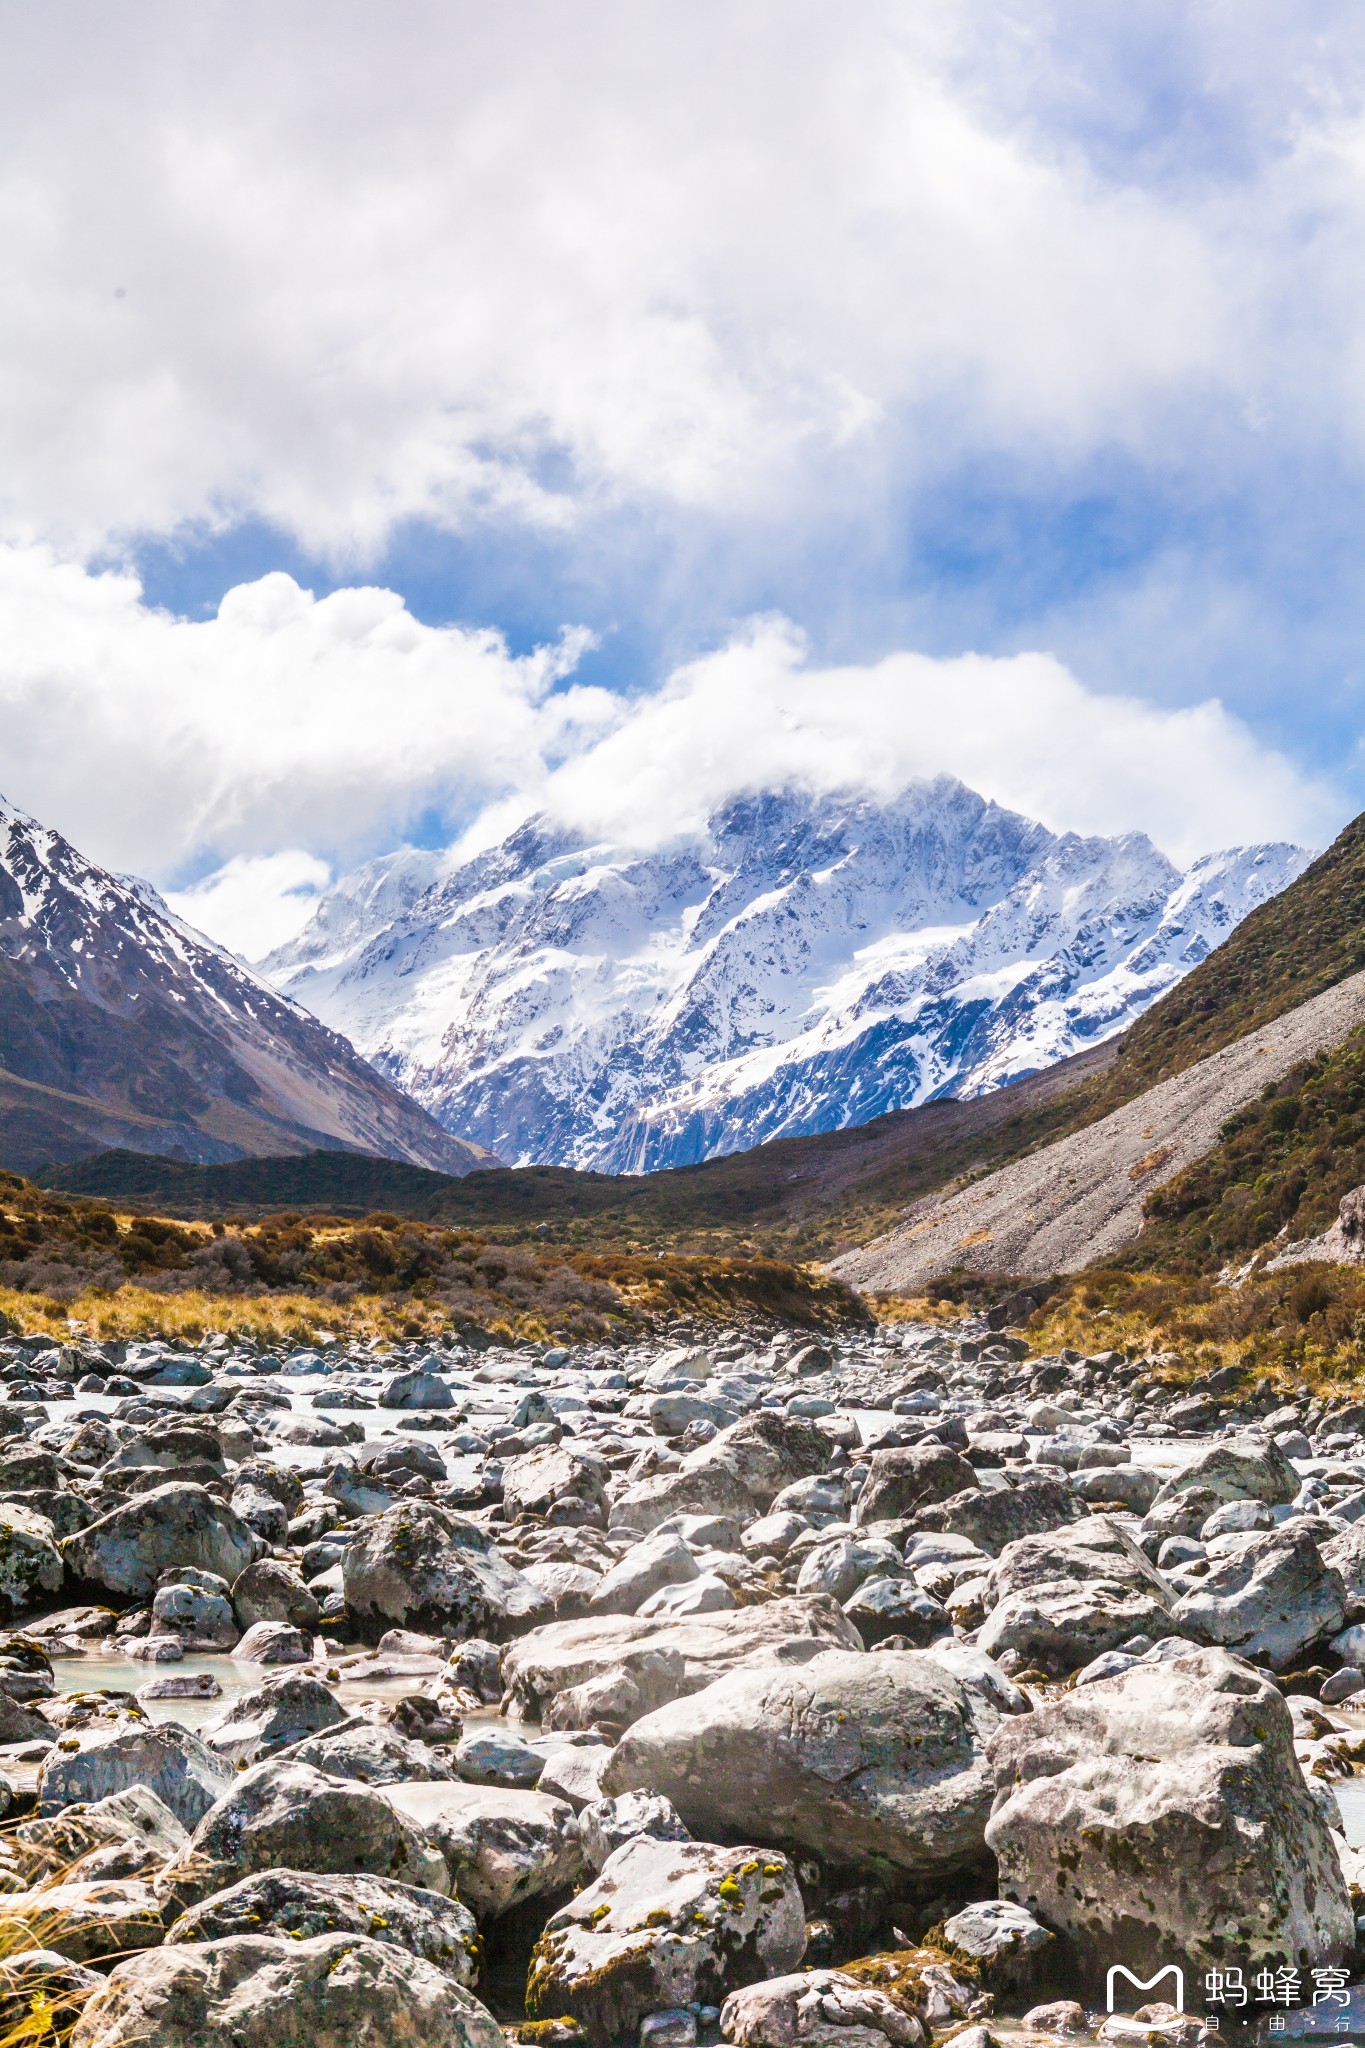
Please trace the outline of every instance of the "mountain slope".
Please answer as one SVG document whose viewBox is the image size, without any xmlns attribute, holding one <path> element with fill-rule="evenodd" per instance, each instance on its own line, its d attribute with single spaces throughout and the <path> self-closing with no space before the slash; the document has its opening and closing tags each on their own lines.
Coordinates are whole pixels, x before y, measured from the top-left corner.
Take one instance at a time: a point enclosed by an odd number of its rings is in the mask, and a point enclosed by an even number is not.
<svg viewBox="0 0 1365 2048">
<path fill-rule="evenodd" d="M 837 1130 L 939 1098 L 977 1096 L 1113 1036 L 1199 962 L 1251 908 L 1283 887 L 1308 858 L 1293 847 L 1256 847 L 1208 857 L 1184 876 L 1141 834 L 1108 839 L 1056 835 L 942 777 L 884 804 L 781 790 L 731 802 L 696 836 L 653 852 L 585 844 L 540 818 L 459 867 L 427 854 L 395 856 L 337 884 L 299 940 L 264 963 L 270 978 L 336 1026 L 449 1127 L 468 1131 L 504 1156 L 630 1174 L 686 1165 L 778 1138 Z"/>
<path fill-rule="evenodd" d="M 80 1157 L 106 1144 L 205 1161 L 339 1146 L 391 1155 L 457 1173 L 488 1160 L 483 1150 L 450 1135 L 362 1060 L 348 1043 L 272 991 L 230 955 L 177 919 L 148 884 L 110 874 L 87 861 L 64 838 L 0 801 L 0 1160 L 18 1169 Z"/>
<path fill-rule="evenodd" d="M 832 1262 L 835 1275 L 862 1291 L 912 1293 L 934 1278 L 958 1270 L 1044 1276 L 1115 1260 L 1141 1240 L 1146 1211 L 1162 1202 L 1164 1187 L 1213 1152 L 1229 1121 L 1310 1060 L 1343 1045 L 1365 1022 L 1365 973 L 1359 973 L 1190 1065 L 1105 1116 L 955 1192 L 928 1197 L 910 1208 L 896 1231 Z"/>
</svg>

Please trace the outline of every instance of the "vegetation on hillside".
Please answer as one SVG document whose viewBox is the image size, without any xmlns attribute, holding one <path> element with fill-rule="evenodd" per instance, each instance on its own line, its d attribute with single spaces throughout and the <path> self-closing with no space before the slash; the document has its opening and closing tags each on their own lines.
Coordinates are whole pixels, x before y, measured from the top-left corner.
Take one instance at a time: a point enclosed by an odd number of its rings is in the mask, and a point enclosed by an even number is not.
<svg viewBox="0 0 1365 2048">
<path fill-rule="evenodd" d="M 189 1315 L 204 1327 L 220 1327 L 246 1304 L 290 1303 L 285 1320 L 325 1310 L 324 1326 L 424 1330 L 435 1323 L 536 1337 L 609 1338 L 628 1335 L 681 1315 L 716 1319 L 754 1314 L 817 1325 L 866 1315 L 857 1297 L 839 1282 L 787 1263 L 759 1258 L 660 1256 L 490 1242 L 484 1235 L 376 1212 L 360 1220 L 280 1211 L 250 1224 L 180 1221 L 117 1210 L 90 1198 L 71 1203 L 10 1174 L 0 1174 L 0 1303 L 22 1322 L 70 1313 L 107 1335 L 129 1334 L 128 1317 L 145 1329 L 153 1303 L 193 1302 Z"/>
</svg>

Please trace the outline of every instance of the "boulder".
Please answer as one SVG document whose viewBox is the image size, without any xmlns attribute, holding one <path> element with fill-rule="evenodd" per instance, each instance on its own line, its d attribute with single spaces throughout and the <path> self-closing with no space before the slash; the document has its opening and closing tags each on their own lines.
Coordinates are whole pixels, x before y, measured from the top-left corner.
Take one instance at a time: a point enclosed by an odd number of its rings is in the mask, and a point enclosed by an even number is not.
<svg viewBox="0 0 1365 2048">
<path fill-rule="evenodd" d="M 627 1676 L 637 1689 L 632 1719 L 669 1699 L 696 1692 L 756 1652 L 770 1652 L 783 1643 L 817 1641 L 848 1650 L 862 1647 L 855 1630 L 833 1600 L 784 1597 L 726 1614 L 674 1621 L 626 1616 L 598 1616 L 540 1627 L 509 1646 L 502 1665 L 509 1703 L 523 1717 L 563 1728 L 593 1726 L 591 1689 Z M 631 1687 L 619 1688 L 628 1706 Z"/>
<path fill-rule="evenodd" d="M 985 1489 L 975 1486 L 919 1509 L 913 1516 L 916 1532 L 954 1534 L 964 1538 L 983 1551 L 996 1556 L 1009 1543 L 1030 1535 L 1042 1534 L 1075 1521 L 1079 1512 L 1073 1490 L 1060 1480 L 1041 1477 L 1025 1480 L 1014 1486 Z"/>
<path fill-rule="evenodd" d="M 508 1459 L 503 1466 L 503 1505 L 507 1520 L 514 1523 L 529 1519 L 544 1519 L 553 1513 L 556 1519 L 586 1520 L 605 1527 L 607 1509 L 604 1482 L 596 1466 L 560 1445 L 548 1445 Z"/>
<path fill-rule="evenodd" d="M 188 1831 L 148 1786 L 134 1785 L 90 1804 L 76 1804 L 51 1817 L 20 1823 L 8 1838 L 16 1866 L 30 1886 L 61 1872 L 66 1878 L 87 1881 L 141 1877 L 179 1855 L 188 1843 Z"/>
<path fill-rule="evenodd" d="M 63 1559 L 56 1542 L 52 1522 L 45 1516 L 10 1503 L 0 1504 L 0 1619 L 12 1619 L 50 1601 L 63 1585 Z"/>
<path fill-rule="evenodd" d="M 235 1661 L 265 1665 L 301 1664 L 310 1661 L 312 1654 L 312 1638 L 299 1629 L 282 1622 L 260 1621 L 249 1628 L 236 1645 L 233 1653 Z"/>
<path fill-rule="evenodd" d="M 328 1873 L 366 1872 L 441 1891 L 450 1889 L 444 1862 L 380 1791 L 326 1775 L 285 1755 L 257 1763 L 238 1775 L 226 1794 L 210 1809 L 194 1832 L 186 1859 L 166 1873 L 177 1895 L 187 1906 L 251 1873 L 278 1867 Z"/>
<path fill-rule="evenodd" d="M 1295 1500 L 1301 1481 L 1291 1462 L 1275 1444 L 1236 1439 L 1214 1444 L 1194 1457 L 1163 1486 L 1152 1504 L 1157 1507 L 1184 1494 L 1210 1495 L 1215 1505 L 1234 1500 L 1258 1500 L 1270 1505 L 1287 1504 Z"/>
<path fill-rule="evenodd" d="M 1001 1722 L 989 1745 L 998 1796 L 985 1836 L 999 1863 L 1000 1889 L 1064 1938 L 1086 1985 L 1097 1983 L 1114 1963 L 1145 1977 L 1173 1962 L 1198 1975 L 1211 1967 L 1263 1968 L 1329 1966 L 1352 1953 L 1355 1923 L 1331 1835 L 1312 1802 L 1294 1757 L 1290 1713 L 1274 1687 L 1220 1650 L 1204 1650 L 1129 1669 Z"/>
<path fill-rule="evenodd" d="M 126 1600 L 150 1598 L 163 1572 L 174 1566 L 193 1565 L 224 1578 L 230 1586 L 258 1553 L 258 1540 L 229 1508 L 200 1485 L 172 1480 L 128 1501 L 66 1540 L 60 1548 L 74 1580 Z"/>
<path fill-rule="evenodd" d="M 428 1781 L 453 1781 L 458 1774 L 447 1759 L 424 1742 L 410 1740 L 389 1727 L 355 1719 L 329 1731 L 297 1742 L 290 1749 L 291 1758 L 332 1776 L 372 1785 Z"/>
<path fill-rule="evenodd" d="M 0 1894 L 0 1950 L 8 1951 L 34 1940 L 79 1964 L 161 1945 L 165 1932 L 158 1898 L 149 1886 L 136 1880 L 77 1880 L 54 1884 L 29 1892 Z"/>
<path fill-rule="evenodd" d="M 609 1856 L 596 1880 L 549 1920 L 532 1956 L 527 1985 L 527 2010 L 532 2019 L 573 2016 L 596 2043 L 634 2041 L 647 2014 L 693 2005 L 717 2005 L 739 1985 L 796 1968 L 805 1949 L 805 1914 L 795 1876 L 786 1859 L 766 1849 L 720 1847 L 707 1842 L 666 1842 L 640 1835 Z"/>
<path fill-rule="evenodd" d="M 590 1869 L 598 1873 L 609 1857 L 628 1841 L 644 1835 L 660 1841 L 686 1841 L 691 1839 L 690 1832 L 668 1799 L 654 1793 L 637 1791 L 597 1801 L 585 1807 L 578 1816 L 584 1857 Z"/>
<path fill-rule="evenodd" d="M 1046 1967 L 1057 1938 L 1024 1907 L 1008 1899 L 993 1898 L 968 1905 L 943 1922 L 942 1938 L 954 1954 L 966 1958 L 995 1991 L 1014 1991 L 1031 1984 Z"/>
<path fill-rule="evenodd" d="M 347 1547 L 342 1567 L 346 1604 L 362 1623 L 421 1629 L 456 1638 L 507 1634 L 533 1625 L 550 1611 L 546 1597 L 509 1564 L 478 1525 L 434 1503 L 410 1499 L 388 1509 Z"/>
<path fill-rule="evenodd" d="M 864 1646 L 869 1649 L 893 1636 L 912 1647 L 923 1647 L 952 1635 L 953 1623 L 945 1608 L 906 1576 L 880 1576 L 866 1579 L 844 1604 L 844 1612 L 857 1629 Z"/>
<path fill-rule="evenodd" d="M 72 2036 L 71 2048 L 204 2048 L 207 2043 L 230 2043 L 232 2048 L 506 2048 L 504 2033 L 484 2007 L 449 1973 L 393 1944 L 345 1931 L 302 1940 L 245 1934 L 205 1943 L 177 1943 L 121 1962 L 86 2006 Z"/>
<path fill-rule="evenodd" d="M 385 1788 L 384 1797 L 442 1860 L 450 1885 L 481 1919 L 496 1918 L 530 1899 L 558 1892 L 578 1881 L 584 1866 L 578 1824 L 568 1803 L 535 1791 L 453 1784 L 407 1784 Z"/>
<path fill-rule="evenodd" d="M 831 1443 L 829 1436 L 812 1421 L 767 1409 L 749 1414 L 718 1432 L 715 1439 L 684 1457 L 683 1473 L 725 1468 L 735 1476 L 748 1500 L 765 1512 L 783 1489 L 796 1481 L 825 1472 L 830 1465 Z"/>
<path fill-rule="evenodd" d="M 324 1682 L 312 1674 L 286 1672 L 233 1699 L 221 1715 L 203 1726 L 204 1741 L 214 1754 L 232 1764 L 253 1762 L 310 1736 L 325 1732 L 346 1720 L 346 1713 Z"/>
<path fill-rule="evenodd" d="M 722 2008 L 720 2023 L 724 2039 L 740 2048 L 845 2048 L 879 2048 L 882 2043 L 896 2044 L 896 2048 L 916 2048 L 928 2038 L 919 2018 L 882 1990 L 838 1969 L 816 1969 L 765 1980 L 729 1994 Z"/>
<path fill-rule="evenodd" d="M 990 1571 L 984 1596 L 988 1614 L 978 1636 L 979 1648 L 994 1658 L 1008 1649 L 1031 1665 L 1062 1676 L 1141 1633 L 1155 1639 L 1170 1633 L 1171 1591 L 1123 1527 L 1113 1517 L 1089 1516 L 1070 1527 L 1009 1543 Z"/>
<path fill-rule="evenodd" d="M 722 1461 L 700 1467 L 656 1474 L 627 1486 L 615 1499 L 610 1510 L 610 1527 L 634 1528 L 646 1534 L 678 1514 L 691 1513 L 728 1516 L 743 1526 L 755 1518 L 754 1500 L 734 1469 Z"/>
<path fill-rule="evenodd" d="M 46 1818 L 77 1802 L 93 1804 L 137 1785 L 149 1789 L 186 1829 L 193 1830 L 233 1781 L 233 1772 L 197 1735 L 174 1722 L 79 1731 L 65 1739 L 80 1746 L 51 1750 L 38 1775 L 38 1812 Z"/>
<path fill-rule="evenodd" d="M 287 1540 L 289 1516 L 287 1508 L 271 1494 L 251 1485 L 237 1485 L 231 1494 L 230 1505 L 233 1512 L 263 1543 L 274 1545 L 284 1544 Z"/>
<path fill-rule="evenodd" d="M 1287 1523 L 1266 1533 L 1248 1535 L 1234 1554 L 1215 1559 L 1197 1588 L 1177 1601 L 1171 1613 L 1177 1630 L 1199 1642 L 1222 1646 L 1275 1668 L 1287 1668 L 1310 1643 L 1340 1631 L 1345 1617 L 1346 1590 L 1337 1571 L 1326 1562 L 1307 1526 Z"/>
<path fill-rule="evenodd" d="M 943 1444 L 920 1444 L 909 1447 L 874 1451 L 867 1468 L 867 1478 L 858 1497 L 853 1519 L 861 1527 L 882 1520 L 900 1520 L 917 1517 L 923 1509 L 977 1487 L 975 1471 L 958 1452 Z"/>
<path fill-rule="evenodd" d="M 1076 1499 L 1091 1505 L 1117 1507 L 1139 1516 L 1146 1516 L 1163 1484 L 1159 1473 L 1139 1465 L 1126 1464 L 1106 1469 L 1085 1469 L 1077 1471 L 1071 1478 L 1071 1490 Z"/>
<path fill-rule="evenodd" d="M 249 1630 L 258 1622 L 281 1622 L 306 1631 L 316 1630 L 320 1619 L 319 1604 L 296 1569 L 277 1558 L 261 1558 L 245 1567 L 232 1590 L 232 1604 L 242 1629 Z"/>
<path fill-rule="evenodd" d="M 696 1580 L 700 1572 L 692 1552 L 677 1534 L 659 1532 L 635 1544 L 603 1575 L 588 1604 L 591 1614 L 634 1614 L 646 1598 L 666 1586 Z"/>
<path fill-rule="evenodd" d="M 153 1425 L 140 1430 L 117 1448 L 109 1458 L 105 1469 L 111 1474 L 143 1469 L 157 1469 L 180 1473 L 188 1468 L 209 1467 L 221 1475 L 224 1469 L 223 1451 L 218 1433 L 210 1424 L 177 1420 L 163 1425 Z"/>
<path fill-rule="evenodd" d="M 966 1684 L 925 1650 L 874 1656 L 832 1650 L 798 1666 L 759 1663 L 719 1679 L 704 1691 L 645 1715 L 624 1734 L 602 1778 L 608 1797 L 643 1788 L 668 1798 L 695 1836 L 743 1833 L 877 1877 L 890 1871 L 929 1878 L 971 1866 L 982 1858 L 983 1832 L 994 1788 L 985 1748 L 1000 1716 L 984 1688 Z"/>
<path fill-rule="evenodd" d="M 213 1587 L 177 1582 L 160 1586 L 151 1602 L 154 1633 L 175 1635 L 185 1650 L 194 1652 L 230 1649 L 238 1642 L 240 1632 L 225 1582 L 218 1579 Z"/>
<path fill-rule="evenodd" d="M 473 1915 L 458 1900 L 429 1889 L 419 1889 L 375 1874 L 325 1874 L 311 1871 L 271 1870 L 244 1879 L 178 1916 L 165 1936 L 167 1943 L 208 1942 L 239 1935 L 281 1934 L 302 1941 L 333 1931 L 359 1934 L 402 1948 L 441 1969 L 469 1988 L 477 1981 L 482 1947 Z"/>
<path fill-rule="evenodd" d="M 880 1541 L 857 1541 L 847 1536 L 836 1536 L 830 1541 L 807 1550 L 802 1559 L 796 1582 L 797 1593 L 804 1596 L 825 1593 L 842 1603 L 847 1600 L 866 1579 L 900 1572 L 903 1568 L 900 1554 L 891 1544 Z"/>
<path fill-rule="evenodd" d="M 447 1410 L 455 1405 L 455 1397 L 447 1382 L 435 1374 L 418 1369 L 391 1374 L 383 1383 L 380 1394 L 380 1406 L 386 1409 L 412 1411 Z"/>
</svg>

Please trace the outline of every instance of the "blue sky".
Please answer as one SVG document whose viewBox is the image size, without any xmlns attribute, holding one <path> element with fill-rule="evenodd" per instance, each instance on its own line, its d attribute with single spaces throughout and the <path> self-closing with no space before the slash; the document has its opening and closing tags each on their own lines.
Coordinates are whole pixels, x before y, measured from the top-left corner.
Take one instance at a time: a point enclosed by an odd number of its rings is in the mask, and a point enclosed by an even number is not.
<svg viewBox="0 0 1365 2048">
<path fill-rule="evenodd" d="M 1235 837 L 1322 840 L 1364 803 L 1365 463 L 1365 17 L 1347 4 L 868 4 L 637 5 L 398 6 L 143 6 L 131 26 L 81 0 L 59 18 L 15 8 L 0 95 L 0 250 L 14 302 L 0 384 L 0 788 L 112 863 L 146 871 L 232 942 L 254 951 L 300 915 L 328 873 L 414 838 L 435 843 L 550 801 L 618 831 L 676 827 L 621 802 L 621 762 L 676 745 L 688 802 L 781 772 L 951 772 L 1075 830 L 1146 829 L 1182 857 Z M 732 733 L 708 663 L 720 663 L 745 714 Z M 859 746 L 839 722 L 848 703 L 872 720 Z M 765 743 L 767 729 L 802 726 L 797 753 Z"/>
</svg>

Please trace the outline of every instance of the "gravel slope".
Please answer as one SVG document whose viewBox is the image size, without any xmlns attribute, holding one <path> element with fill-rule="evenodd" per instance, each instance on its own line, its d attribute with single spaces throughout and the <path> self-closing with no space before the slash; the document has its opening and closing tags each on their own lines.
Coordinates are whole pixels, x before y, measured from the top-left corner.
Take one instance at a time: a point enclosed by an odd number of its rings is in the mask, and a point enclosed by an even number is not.
<svg viewBox="0 0 1365 2048">
<path fill-rule="evenodd" d="M 903 1227 L 832 1262 L 830 1270 L 861 1291 L 904 1291 L 956 1267 L 1023 1275 L 1075 1270 L 1120 1250 L 1139 1234 L 1146 1197 L 1214 1146 L 1223 1121 L 1303 1058 L 1334 1047 L 1365 1021 L 1365 973 L 1360 973 L 1143 1094 L 1094 1124 L 947 1197 L 931 1196 L 908 1209 Z"/>
</svg>

